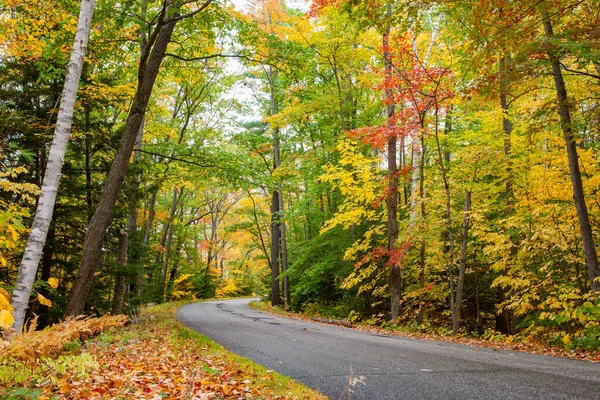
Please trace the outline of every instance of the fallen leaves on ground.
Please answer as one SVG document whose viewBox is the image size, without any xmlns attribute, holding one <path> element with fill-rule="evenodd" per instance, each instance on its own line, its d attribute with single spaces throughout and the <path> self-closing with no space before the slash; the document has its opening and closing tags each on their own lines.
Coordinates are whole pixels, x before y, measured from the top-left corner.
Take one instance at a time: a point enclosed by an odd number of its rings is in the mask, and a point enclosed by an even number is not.
<svg viewBox="0 0 600 400">
<path fill-rule="evenodd" d="M 19 384 L 6 386 L 5 394 L 17 388 L 27 388 L 40 399 L 196 399 L 326 399 L 319 394 L 275 373 L 233 355 L 214 343 L 182 326 L 173 316 L 174 308 L 167 311 L 163 309 L 159 315 L 145 316 L 140 322 L 108 332 L 87 341 L 77 351 L 62 355 L 55 361 L 41 362 L 37 373 Z M 87 361 L 86 368 L 75 368 L 84 356 Z M 0 389 L 0 398 L 4 390 Z"/>
</svg>

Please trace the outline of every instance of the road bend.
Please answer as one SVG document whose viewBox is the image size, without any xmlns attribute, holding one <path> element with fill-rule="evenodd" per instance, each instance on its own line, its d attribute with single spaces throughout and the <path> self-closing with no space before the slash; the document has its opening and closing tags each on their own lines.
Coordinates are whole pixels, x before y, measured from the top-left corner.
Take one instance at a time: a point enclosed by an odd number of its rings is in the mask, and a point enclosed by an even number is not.
<svg viewBox="0 0 600 400">
<path fill-rule="evenodd" d="M 180 308 L 177 313 L 179 320 L 194 330 L 212 339 L 231 351 L 316 389 L 333 399 L 371 400 L 416 399 L 511 399 L 600 399 L 600 364 L 590 362 L 523 353 L 364 332 L 347 328 L 286 318 L 260 312 L 247 306 L 249 299 L 194 303 Z"/>
</svg>

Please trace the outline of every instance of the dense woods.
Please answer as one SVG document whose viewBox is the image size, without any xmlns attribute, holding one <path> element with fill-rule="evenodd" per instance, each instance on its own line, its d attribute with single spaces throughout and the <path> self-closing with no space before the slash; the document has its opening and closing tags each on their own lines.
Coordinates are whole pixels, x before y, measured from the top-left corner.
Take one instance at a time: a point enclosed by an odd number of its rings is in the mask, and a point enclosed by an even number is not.
<svg viewBox="0 0 600 400">
<path fill-rule="evenodd" d="M 0 325 L 4 331 L 38 314 L 41 327 L 68 315 L 132 312 L 144 303 L 259 294 L 292 311 L 315 310 L 334 317 L 380 325 L 402 324 L 415 329 L 490 336 L 518 334 L 572 347 L 597 348 L 600 343 L 599 254 L 600 228 L 600 4 L 593 0 L 366 1 L 322 0 L 307 4 L 274 0 L 251 0 L 237 6 L 222 0 L 96 2 L 74 107 L 66 153 L 58 158 L 50 150 L 59 133 L 73 55 L 80 8 L 94 2 L 9 0 L 0 5 Z M 25 251 L 36 212 L 48 202 L 40 192 L 51 183 L 47 172 L 57 161 L 63 164 L 56 199 L 45 228 L 43 250 L 35 260 Z"/>
</svg>

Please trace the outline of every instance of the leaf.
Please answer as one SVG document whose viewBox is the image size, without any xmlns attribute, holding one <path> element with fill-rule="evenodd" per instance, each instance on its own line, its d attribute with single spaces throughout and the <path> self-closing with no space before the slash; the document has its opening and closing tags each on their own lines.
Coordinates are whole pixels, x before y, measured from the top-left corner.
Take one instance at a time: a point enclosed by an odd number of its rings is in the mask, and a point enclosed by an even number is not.
<svg viewBox="0 0 600 400">
<path fill-rule="evenodd" d="M 562 342 L 566 345 L 570 344 L 571 342 L 571 338 L 569 334 L 567 334 L 562 338 Z"/>
<path fill-rule="evenodd" d="M 56 278 L 52 277 L 48 279 L 48 285 L 54 289 L 56 289 L 57 288 L 59 284 L 59 280 Z"/>
<path fill-rule="evenodd" d="M 13 316 L 11 312 L 7 310 L 1 310 L 0 313 L 0 328 L 7 330 L 8 329 L 12 326 L 14 320 Z M 3 296 L 0 296 L 1 297 L 3 298 Z"/>
<path fill-rule="evenodd" d="M 41 294 L 38 293 L 37 298 L 40 304 L 50 307 L 52 306 L 52 302 Z"/>
<path fill-rule="evenodd" d="M 0 289 L 0 310 L 7 310 L 12 312 L 13 308 L 10 304 L 8 298 L 8 294 L 4 289 Z"/>
</svg>

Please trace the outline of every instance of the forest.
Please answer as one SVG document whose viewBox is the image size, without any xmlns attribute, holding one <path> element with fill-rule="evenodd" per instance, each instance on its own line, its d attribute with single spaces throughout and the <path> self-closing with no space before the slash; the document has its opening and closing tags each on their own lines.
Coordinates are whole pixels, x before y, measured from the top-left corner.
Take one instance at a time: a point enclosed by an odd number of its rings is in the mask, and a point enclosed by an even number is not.
<svg viewBox="0 0 600 400">
<path fill-rule="evenodd" d="M 316 0 L 312 1 L 254 0 L 232 3 L 225 0 L 60 0 L 56 1 L 2 0 L 0 11 L 0 330 L 19 329 L 35 315 L 41 328 L 70 315 L 132 314 L 143 304 L 218 297 L 261 296 L 289 311 L 317 312 L 340 319 L 388 327 L 398 325 L 456 335 L 518 335 L 574 348 L 600 348 L 600 84 L 600 3 L 595 0 Z"/>
</svg>

